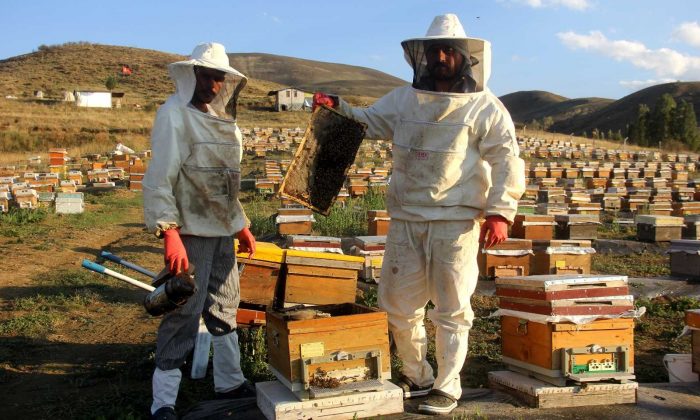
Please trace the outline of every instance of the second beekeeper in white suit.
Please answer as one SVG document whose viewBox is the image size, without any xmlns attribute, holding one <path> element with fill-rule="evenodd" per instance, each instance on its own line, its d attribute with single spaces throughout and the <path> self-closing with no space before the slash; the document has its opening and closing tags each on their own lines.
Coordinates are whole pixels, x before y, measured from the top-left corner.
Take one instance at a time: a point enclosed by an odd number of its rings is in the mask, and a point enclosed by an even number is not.
<svg viewBox="0 0 700 420">
<path fill-rule="evenodd" d="M 455 14 L 436 16 L 425 37 L 405 40 L 402 44 L 406 59 L 415 71 L 412 85 L 395 89 L 368 108 L 353 108 L 342 100 L 317 92 L 314 103 L 334 106 L 343 114 L 368 125 L 367 138 L 393 139 L 393 172 L 387 195 L 387 207 L 391 219 L 378 293 L 379 307 L 388 312 L 390 329 L 403 365 L 403 376 L 400 382 L 406 398 L 429 395 L 419 406 L 419 411 L 429 414 L 448 414 L 455 408 L 462 393 L 460 375 L 468 351 L 468 335 L 474 316 L 470 303 L 478 278 L 477 256 L 480 241 L 489 247 L 506 239 L 508 226 L 516 214 L 518 201 L 525 189 L 524 162 L 520 159 L 513 123 L 507 110 L 486 86 L 490 74 L 491 50 L 488 41 L 468 37 Z M 435 305 L 427 314 L 436 326 L 437 378 L 426 358 L 427 342 L 424 324 L 425 307 L 429 300 Z M 480 230 L 478 221 L 485 218 Z"/>
<path fill-rule="evenodd" d="M 241 370 L 236 318 L 240 297 L 240 286 L 234 251 L 234 235 L 239 241 L 239 252 L 255 252 L 255 239 L 247 227 L 248 222 L 239 199 L 242 147 L 242 136 L 235 119 L 237 98 L 248 79 L 231 66 L 223 45 L 214 42 L 197 45 L 189 59 L 169 65 L 169 71 L 177 90 L 159 109 L 152 130 L 151 143 L 153 157 L 143 182 L 144 198 L 144 218 L 148 229 L 164 239 L 165 262 L 173 274 L 187 270 L 190 264 L 194 266 L 197 291 L 184 305 L 164 316 L 158 330 L 153 381 L 152 419 L 164 420 L 176 418 L 175 407 L 181 376 L 180 369 L 194 346 L 201 315 L 213 338 L 214 356 L 213 360 L 214 384 L 217 398 L 234 398 L 255 396 L 252 385 L 247 382 Z"/>
</svg>

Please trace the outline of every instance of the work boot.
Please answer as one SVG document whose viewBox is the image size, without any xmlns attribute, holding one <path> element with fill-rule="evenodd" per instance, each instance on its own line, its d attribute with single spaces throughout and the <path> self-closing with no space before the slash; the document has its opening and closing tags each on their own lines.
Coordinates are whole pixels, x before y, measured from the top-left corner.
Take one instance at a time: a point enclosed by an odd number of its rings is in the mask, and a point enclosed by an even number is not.
<svg viewBox="0 0 700 420">
<path fill-rule="evenodd" d="M 166 406 L 159 408 L 156 412 L 151 415 L 151 420 L 177 420 L 178 417 L 173 407 Z"/>
<path fill-rule="evenodd" d="M 255 386 L 247 380 L 238 387 L 232 390 L 225 392 L 217 392 L 215 397 L 217 400 L 226 399 L 231 399 L 252 398 L 256 397 L 256 393 Z"/>
<path fill-rule="evenodd" d="M 439 415 L 448 414 L 458 406 L 457 399 L 446 393 L 436 389 L 430 391 L 426 400 L 418 406 L 418 412 L 424 414 Z"/>
<path fill-rule="evenodd" d="M 408 399 L 425 396 L 431 391 L 432 385 L 421 387 L 412 382 L 410 379 L 405 376 L 401 376 L 397 384 L 403 391 L 403 395 L 404 399 Z"/>
</svg>

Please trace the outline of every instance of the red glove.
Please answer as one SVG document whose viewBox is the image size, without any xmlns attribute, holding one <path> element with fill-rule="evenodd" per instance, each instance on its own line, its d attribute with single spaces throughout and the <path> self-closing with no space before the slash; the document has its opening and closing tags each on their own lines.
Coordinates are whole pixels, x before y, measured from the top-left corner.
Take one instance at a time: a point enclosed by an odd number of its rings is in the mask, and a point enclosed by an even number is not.
<svg viewBox="0 0 700 420">
<path fill-rule="evenodd" d="M 187 254 L 179 234 L 179 229 L 168 229 L 163 232 L 164 242 L 164 248 L 165 262 L 172 274 L 177 274 L 180 272 L 187 272 L 189 265 Z"/>
<path fill-rule="evenodd" d="M 484 248 L 489 248 L 501 243 L 508 238 L 508 221 L 504 217 L 496 215 L 487 216 L 481 227 L 479 242 L 484 244 Z"/>
<path fill-rule="evenodd" d="M 337 105 L 336 101 L 332 97 L 321 92 L 316 92 L 313 96 L 312 110 L 315 110 L 318 106 L 323 105 L 333 108 L 335 108 Z"/>
<path fill-rule="evenodd" d="M 255 253 L 256 247 L 256 241 L 253 235 L 247 227 L 241 230 L 237 235 L 237 238 L 239 242 L 238 253 L 249 253 L 249 259 Z"/>
</svg>

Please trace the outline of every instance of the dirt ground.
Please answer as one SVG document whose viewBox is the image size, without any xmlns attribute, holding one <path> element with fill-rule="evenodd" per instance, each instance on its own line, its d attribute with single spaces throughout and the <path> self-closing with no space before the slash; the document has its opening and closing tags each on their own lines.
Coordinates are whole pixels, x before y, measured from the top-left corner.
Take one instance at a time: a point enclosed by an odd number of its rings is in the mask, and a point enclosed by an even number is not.
<svg viewBox="0 0 700 420">
<path fill-rule="evenodd" d="M 163 264 L 160 241 L 144 231 L 141 204 L 138 194 L 121 190 L 103 197 L 87 195 L 86 214 L 80 217 L 49 215 L 40 223 L 17 226 L 0 226 L 0 253 L 3 257 L 0 274 L 0 418 L 145 418 L 150 402 L 150 377 L 152 373 L 155 334 L 159 319 L 148 316 L 140 305 L 145 293 L 127 284 L 80 268 L 83 258 L 94 260 L 101 250 L 107 250 L 156 272 Z M 478 292 L 473 302 L 477 316 L 470 340 L 470 355 L 463 373 L 463 386 L 474 388 L 484 387 L 488 371 L 502 368 L 498 360 L 500 345 L 498 320 L 485 317 L 496 308 L 496 299 Z M 662 313 L 641 322 L 636 345 L 638 377 L 641 382 L 665 382 L 660 357 L 666 352 L 688 352 L 688 340 L 676 340 L 673 335 L 679 320 Z M 214 395 L 210 373 L 204 381 L 183 380 L 178 402 L 181 412 Z M 465 405 L 458 418 L 499 418 L 506 412 L 514 417 L 537 418 L 537 411 L 502 411 L 508 401 L 485 410 L 486 405 Z M 146 277 L 106 262 L 107 267 L 147 282 Z M 630 412 L 594 411 L 604 417 L 619 417 L 612 414 L 630 415 Z M 571 411 L 554 417 L 581 418 L 581 412 Z M 415 407 L 407 403 L 407 410 L 415 413 Z M 660 305 L 664 301 L 648 301 Z"/>
</svg>

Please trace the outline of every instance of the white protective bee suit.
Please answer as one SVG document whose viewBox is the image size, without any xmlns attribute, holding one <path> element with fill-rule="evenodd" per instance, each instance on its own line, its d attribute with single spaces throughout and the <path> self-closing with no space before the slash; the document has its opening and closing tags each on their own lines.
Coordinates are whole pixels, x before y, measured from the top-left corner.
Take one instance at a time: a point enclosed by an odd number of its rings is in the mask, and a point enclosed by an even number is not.
<svg viewBox="0 0 700 420">
<path fill-rule="evenodd" d="M 214 354 L 214 383 L 217 392 L 227 392 L 240 386 L 245 380 L 240 368 L 238 340 L 235 331 L 240 288 L 233 245 L 233 236 L 246 226 L 246 217 L 238 198 L 242 152 L 242 136 L 235 120 L 236 98 L 248 79 L 231 67 L 223 46 L 214 42 L 197 46 L 188 60 L 169 65 L 169 72 L 177 90 L 158 110 L 151 136 L 152 158 L 143 182 L 145 223 L 150 232 L 177 226 L 190 263 L 195 267 L 196 293 L 181 307 L 165 315 L 158 330 L 151 413 L 164 406 L 174 407 L 181 377 L 180 368 L 194 346 L 201 316 L 213 336 Z M 213 68 L 226 74 L 225 81 L 217 96 L 208 105 L 208 113 L 203 112 L 191 105 L 196 83 L 194 66 Z"/>
<path fill-rule="evenodd" d="M 467 355 L 468 335 L 474 315 L 469 302 L 478 278 L 477 260 L 479 231 L 477 220 L 484 216 L 499 215 L 512 222 L 517 210 L 517 201 L 525 190 L 524 163 L 520 158 L 513 124 L 508 112 L 486 86 L 490 73 L 490 43 L 468 37 L 455 15 L 445 15 L 434 20 L 426 37 L 402 41 L 406 59 L 414 69 L 414 85 L 395 89 L 368 108 L 353 108 L 340 99 L 338 109 L 342 113 L 368 125 L 367 139 L 393 139 L 393 172 L 387 195 L 387 208 L 391 219 L 378 293 L 379 306 L 388 313 L 390 327 L 398 353 L 403 362 L 403 374 L 417 386 L 431 386 L 458 399 L 461 395 L 460 373 Z M 423 89 L 429 83 L 425 57 L 426 45 L 435 41 L 452 45 L 465 55 L 461 93 L 442 93 Z M 424 324 L 425 307 L 429 300 L 436 306 L 427 314 L 436 327 L 437 378 L 426 359 L 427 342 Z"/>
</svg>

